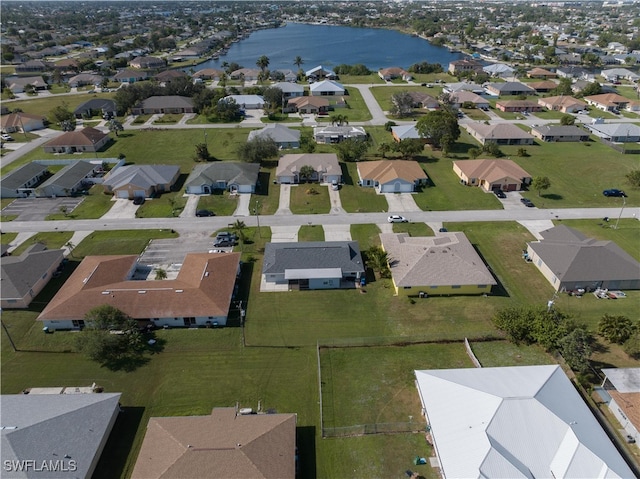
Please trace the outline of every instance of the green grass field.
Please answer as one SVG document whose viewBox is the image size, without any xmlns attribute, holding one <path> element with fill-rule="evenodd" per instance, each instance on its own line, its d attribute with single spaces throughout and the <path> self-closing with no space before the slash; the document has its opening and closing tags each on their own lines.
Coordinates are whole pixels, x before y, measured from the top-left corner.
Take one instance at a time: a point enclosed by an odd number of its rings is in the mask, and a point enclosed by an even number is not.
<svg viewBox="0 0 640 479">
<path fill-rule="evenodd" d="M 291 187 L 290 208 L 293 214 L 324 214 L 329 213 L 331 207 L 329 198 L 328 187 L 324 185 L 313 184 L 302 184 Z"/>
<path fill-rule="evenodd" d="M 23 253 L 28 248 L 34 244 L 41 243 L 45 245 L 47 249 L 57 249 L 61 248 L 67 244 L 73 235 L 73 232 L 41 232 L 33 236 L 16 248 L 12 253 L 13 256 L 17 256 Z"/>
</svg>

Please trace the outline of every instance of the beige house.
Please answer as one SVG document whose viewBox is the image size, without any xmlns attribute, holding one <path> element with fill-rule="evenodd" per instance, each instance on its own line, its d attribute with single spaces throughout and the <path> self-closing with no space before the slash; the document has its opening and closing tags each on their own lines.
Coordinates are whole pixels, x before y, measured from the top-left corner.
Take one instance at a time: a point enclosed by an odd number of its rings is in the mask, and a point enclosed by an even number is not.
<svg viewBox="0 0 640 479">
<path fill-rule="evenodd" d="M 564 113 L 574 113 L 583 110 L 587 107 L 586 103 L 570 96 L 555 96 L 538 99 L 538 104 L 552 111 L 560 111 Z"/>
<path fill-rule="evenodd" d="M 536 67 L 526 72 L 528 78 L 548 79 L 557 77 L 556 73 L 549 70 L 542 68 Z"/>
<path fill-rule="evenodd" d="M 326 98 L 311 96 L 303 96 L 299 97 L 295 97 L 288 100 L 287 105 L 287 111 L 305 114 L 319 114 L 328 113 L 329 109 L 329 102 Z"/>
<path fill-rule="evenodd" d="M 279 184 L 296 184 L 304 180 L 323 183 L 342 182 L 342 171 L 336 154 L 330 153 L 319 153 L 315 154 L 286 154 L 280 158 L 276 171 L 276 179 Z M 312 167 L 313 173 L 309 178 L 301 177 L 300 173 L 301 169 L 306 166 Z"/>
<path fill-rule="evenodd" d="M 505 123 L 493 124 L 487 125 L 483 123 L 469 123 L 463 126 L 475 139 L 483 145 L 490 143 L 495 143 L 499 145 L 530 145 L 534 144 L 534 137 L 521 129 L 515 125 Z"/>
<path fill-rule="evenodd" d="M 92 127 L 86 127 L 82 129 L 67 132 L 62 135 L 51 140 L 42 146 L 44 151 L 48 153 L 98 152 L 110 139 L 108 134 Z"/>
<path fill-rule="evenodd" d="M 378 193 L 407 193 L 414 192 L 418 186 L 426 183 L 428 178 L 425 172 L 416 161 L 397 160 L 380 160 L 378 161 L 362 161 L 357 163 L 357 167 L 359 178 L 359 185 L 365 187 L 374 187 Z"/>
<path fill-rule="evenodd" d="M 175 165 L 125 165 L 111 171 L 102 183 L 106 193 L 113 193 L 116 198 L 121 198 L 132 199 L 138 197 L 146 198 L 160 193 L 169 192 L 179 178 L 180 172 L 179 166 Z"/>
<path fill-rule="evenodd" d="M 626 108 L 631 101 L 630 99 L 615 93 L 609 93 L 605 94 L 602 94 L 584 97 L 584 100 L 590 105 L 598 109 L 605 111 L 621 110 Z"/>
<path fill-rule="evenodd" d="M 530 184 L 532 180 L 531 175 L 514 162 L 510 160 L 488 159 L 476 159 L 474 160 L 463 160 L 453 162 L 453 170 L 460 179 L 462 184 L 470 186 L 479 186 L 488 192 L 496 190 L 511 191 L 519 191 L 526 185 Z"/>
</svg>

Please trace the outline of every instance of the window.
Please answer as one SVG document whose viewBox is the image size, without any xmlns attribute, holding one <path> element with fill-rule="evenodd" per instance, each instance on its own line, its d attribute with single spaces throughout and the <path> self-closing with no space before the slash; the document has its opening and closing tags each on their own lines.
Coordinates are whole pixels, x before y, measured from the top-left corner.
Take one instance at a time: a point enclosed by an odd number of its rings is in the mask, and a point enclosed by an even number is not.
<svg viewBox="0 0 640 479">
<path fill-rule="evenodd" d="M 462 287 L 459 285 L 452 285 L 452 289 L 459 289 Z"/>
<path fill-rule="evenodd" d="M 81 328 L 84 327 L 85 323 L 84 320 L 72 320 L 73 327 L 77 328 Z"/>
<path fill-rule="evenodd" d="M 42 279 L 45 279 L 48 275 L 49 274 L 45 272 L 42 277 Z"/>
<path fill-rule="evenodd" d="M 476 286 L 481 289 L 483 288 L 486 288 L 487 286 L 488 285 L 480 284 Z"/>
<path fill-rule="evenodd" d="M 430 289 L 436 289 L 439 287 L 437 286 L 430 286 Z"/>
</svg>

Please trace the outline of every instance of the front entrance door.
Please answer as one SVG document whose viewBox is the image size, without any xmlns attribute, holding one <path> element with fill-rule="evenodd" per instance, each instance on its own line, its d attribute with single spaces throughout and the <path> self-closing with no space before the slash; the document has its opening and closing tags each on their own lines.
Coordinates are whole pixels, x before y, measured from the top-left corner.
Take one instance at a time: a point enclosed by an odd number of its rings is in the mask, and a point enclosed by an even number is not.
<svg viewBox="0 0 640 479">
<path fill-rule="evenodd" d="M 195 317 L 185 317 L 184 319 L 183 317 L 184 326 L 188 326 L 187 327 L 195 325 L 196 323 Z"/>
</svg>

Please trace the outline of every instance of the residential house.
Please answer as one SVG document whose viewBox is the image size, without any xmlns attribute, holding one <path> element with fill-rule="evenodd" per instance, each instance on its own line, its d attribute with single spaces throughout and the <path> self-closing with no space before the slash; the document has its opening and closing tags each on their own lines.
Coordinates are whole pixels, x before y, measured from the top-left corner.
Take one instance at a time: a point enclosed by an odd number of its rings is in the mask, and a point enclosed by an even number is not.
<svg viewBox="0 0 640 479">
<path fill-rule="evenodd" d="M 504 82 L 502 83 L 491 83 L 486 86 L 486 91 L 490 94 L 497 96 L 522 95 L 535 95 L 535 90 L 524 84 L 519 82 Z"/>
<path fill-rule="evenodd" d="M 483 65 L 475 60 L 463 59 L 461 60 L 456 60 L 449 63 L 448 68 L 449 73 L 455 76 L 466 73 L 470 72 L 475 73 L 479 73 L 483 72 Z"/>
<path fill-rule="evenodd" d="M 326 98 L 309 96 L 305 96 L 301 97 L 290 98 L 287 103 L 287 111 L 297 112 L 303 114 L 327 114 L 329 110 L 329 102 Z"/>
<path fill-rule="evenodd" d="M 166 61 L 160 58 L 149 56 L 138 56 L 129 62 L 129 66 L 136 69 L 160 69 L 166 67 Z"/>
<path fill-rule="evenodd" d="M 139 257 L 135 255 L 86 256 L 38 317 L 37 320 L 50 330 L 64 330 L 79 329 L 85 326 L 84 318 L 87 312 L 97 306 L 107 304 L 117 308 L 139 322 L 141 326 L 151 324 L 157 327 L 188 327 L 226 325 L 229 310 L 239 269 L 240 253 L 188 253 L 175 279 L 153 280 L 138 279 L 147 275 L 152 266 L 139 264 Z"/>
<path fill-rule="evenodd" d="M 13 198 L 26 197 L 31 195 L 35 195 L 35 187 L 50 175 L 47 167 L 35 162 L 29 162 L 3 175 L 2 180 L 0 183 L 1 198 Z"/>
<path fill-rule="evenodd" d="M 532 128 L 530 133 L 535 137 L 546 142 L 583 142 L 589 140 L 589 133 L 581 128 L 573 125 L 558 125 L 551 124 L 547 125 L 539 125 Z"/>
<path fill-rule="evenodd" d="M 421 92 L 411 91 L 407 93 L 412 98 L 412 108 L 423 108 L 431 110 L 438 110 L 441 106 L 438 100 L 432 96 L 428 94 Z"/>
<path fill-rule="evenodd" d="M 243 414 L 236 408 L 224 408 L 214 408 L 209 416 L 151 417 L 131 476 L 132 479 L 181 479 L 189 477 L 212 478 L 234 477 L 246 479 L 262 479 L 267 478 L 296 479 L 296 414 Z"/>
<path fill-rule="evenodd" d="M 619 290 L 640 289 L 640 263 L 623 250 L 612 241 L 589 238 L 578 231 L 561 224 L 541 232 L 541 240 L 528 243 L 527 251 L 528 257 L 550 283 L 556 291 L 572 291 L 580 289 L 592 290 L 598 288 Z"/>
<path fill-rule="evenodd" d="M 249 109 L 263 109 L 266 103 L 263 97 L 259 95 L 228 95 L 219 101 L 226 101 L 233 100 L 237 104 L 244 110 Z"/>
<path fill-rule="evenodd" d="M 275 291 L 328 289 L 353 288 L 365 271 L 358 243 L 353 241 L 328 241 L 319 242 L 267 243 L 265 248 L 262 272 L 261 291 Z"/>
<path fill-rule="evenodd" d="M 483 86 L 475 83 L 457 82 L 459 83 L 450 83 L 446 84 L 443 88 L 443 93 L 450 94 L 455 93 L 461 91 L 469 91 L 476 94 L 481 96 L 487 94 Z"/>
<path fill-rule="evenodd" d="M 456 369 L 415 370 L 416 381 L 423 412 L 428 424 L 429 437 L 435 451 L 437 463 L 443 477 L 452 478 L 493 477 L 575 477 L 594 479 L 600 477 L 630 478 L 635 475 L 627 464 L 565 373 L 559 365 L 537 365 L 533 366 L 487 367 Z"/>
<path fill-rule="evenodd" d="M 483 71 L 489 75 L 494 77 L 498 77 L 503 78 L 512 77 L 515 69 L 506 64 L 498 63 L 491 63 L 493 64 L 483 67 Z"/>
<path fill-rule="evenodd" d="M 506 123 L 487 125 L 483 123 L 469 123 L 464 126 L 469 133 L 478 141 L 482 144 L 493 143 L 500 145 L 530 145 L 534 144 L 534 137 L 519 128 L 515 125 Z"/>
<path fill-rule="evenodd" d="M 320 144 L 328 144 L 339 143 L 347 139 L 365 140 L 368 137 L 364 127 L 347 125 L 341 126 L 330 125 L 324 126 L 314 127 L 314 140 Z"/>
<path fill-rule="evenodd" d="M 305 180 L 310 181 L 315 181 L 323 183 L 342 182 L 342 171 L 338 161 L 337 155 L 332 153 L 310 153 L 308 154 L 288 154 L 284 155 L 279 159 L 276 171 L 276 182 L 283 184 L 295 184 Z M 310 166 L 313 170 L 313 174 L 308 178 L 300 178 L 300 169 L 306 166 Z"/>
<path fill-rule="evenodd" d="M 276 74 L 278 79 L 282 79 L 286 82 L 291 83 L 295 83 L 298 78 L 298 74 L 292 70 L 288 69 L 279 69 L 272 72 L 272 78 L 274 78 L 275 80 Z"/>
<path fill-rule="evenodd" d="M 72 88 L 82 87 L 83 86 L 90 85 L 98 87 L 102 84 L 103 79 L 102 75 L 95 74 L 89 73 L 80 73 L 68 79 L 68 85 Z"/>
<path fill-rule="evenodd" d="M 546 69 L 538 67 L 536 67 L 526 72 L 528 78 L 544 79 L 546 80 L 557 77 L 556 73 Z"/>
<path fill-rule="evenodd" d="M 604 81 L 613 82 L 621 80 L 627 80 L 631 82 L 635 82 L 640 79 L 640 75 L 629 70 L 625 68 L 613 68 L 615 69 L 602 70 L 600 74 L 606 80 Z"/>
<path fill-rule="evenodd" d="M 155 195 L 170 191 L 178 179 L 180 174 L 179 166 L 175 165 L 127 165 L 112 169 L 106 177 L 102 184 L 106 193 L 112 193 L 117 198 L 125 198 L 130 199 L 138 197 L 151 197 Z"/>
<path fill-rule="evenodd" d="M 74 58 L 65 58 L 55 62 L 54 69 L 58 70 L 62 72 L 78 72 L 80 67 L 78 60 Z"/>
<path fill-rule="evenodd" d="M 285 101 L 290 99 L 299 97 L 303 97 L 304 93 L 304 86 L 294 83 L 285 81 L 286 82 L 281 82 L 275 83 L 270 87 L 280 89 L 282 92 L 283 98 Z"/>
<path fill-rule="evenodd" d="M 525 186 L 530 184 L 532 180 L 531 175 L 511 160 L 487 159 L 477 159 L 473 160 L 462 160 L 453 162 L 453 170 L 460 179 L 461 184 L 472 186 L 479 186 L 487 192 L 496 190 L 511 191 L 519 191 Z"/>
<path fill-rule="evenodd" d="M 410 124 L 408 125 L 400 125 L 391 127 L 391 132 L 393 137 L 396 142 L 399 142 L 406 139 L 418 139 L 426 142 L 426 139 L 420 136 L 415 124 Z"/>
<path fill-rule="evenodd" d="M 557 96 L 542 98 L 538 98 L 538 104 L 552 111 L 560 111 L 564 113 L 575 113 L 583 110 L 587 107 L 586 103 L 570 96 L 565 96 Z"/>
<path fill-rule="evenodd" d="M 624 109 L 631 100 L 616 93 L 608 93 L 604 94 L 595 95 L 584 97 L 584 101 L 598 109 L 605 111 L 616 111 Z"/>
<path fill-rule="evenodd" d="M 15 94 L 22 93 L 26 91 L 28 85 L 32 86 L 36 90 L 44 91 L 48 89 L 48 85 L 44 79 L 40 76 L 34 76 L 30 77 L 15 77 L 7 78 L 5 82 L 10 91 Z"/>
<path fill-rule="evenodd" d="M 375 161 L 362 161 L 357 163 L 357 169 L 359 178 L 358 185 L 365 187 L 374 187 L 378 193 L 410 193 L 415 191 L 419 186 L 427 184 L 429 178 L 424 171 L 416 161 L 410 160 L 379 160 Z"/>
<path fill-rule="evenodd" d="M 206 68 L 208 69 L 203 69 L 196 72 L 192 76 L 194 79 L 199 78 L 203 80 L 219 80 L 226 73 L 221 70 Z"/>
<path fill-rule="evenodd" d="M 5 309 L 28 308 L 33 299 L 38 295 L 51 279 L 63 260 L 63 250 L 59 249 L 48 250 L 43 243 L 36 243 L 28 248 L 25 252 L 18 256 L 4 256 L 0 264 L 2 287 L 0 291 L 1 307 Z"/>
<path fill-rule="evenodd" d="M 15 71 L 17 74 L 42 73 L 47 71 L 54 67 L 52 63 L 40 60 L 31 60 L 24 63 L 15 66 Z"/>
<path fill-rule="evenodd" d="M 461 90 L 456 92 L 449 94 L 449 98 L 453 107 L 459 109 L 465 106 L 470 104 L 477 108 L 484 110 L 488 110 L 490 107 L 490 103 L 485 98 L 470 91 Z"/>
<path fill-rule="evenodd" d="M 624 430 L 624 433 L 631 437 L 636 443 L 640 442 L 640 413 L 637 406 L 640 402 L 640 368 L 602 368 L 601 372 L 606 376 L 601 389 L 597 389 L 598 394 L 604 394 L 606 398 L 606 402 L 610 411 L 618 421 Z"/>
<path fill-rule="evenodd" d="M 536 112 L 543 111 L 543 107 L 535 101 L 525 100 L 498 100 L 496 103 L 496 108 L 504 112 Z"/>
<path fill-rule="evenodd" d="M 123 83 L 134 83 L 138 81 L 143 81 L 149 78 L 147 72 L 143 71 L 139 71 L 128 69 L 120 71 L 113 77 L 116 82 Z"/>
<path fill-rule="evenodd" d="M 249 132 L 248 141 L 251 141 L 256 138 L 272 138 L 280 149 L 300 148 L 300 130 L 293 129 L 289 128 L 282 124 L 272 123 L 259 130 L 253 130 Z"/>
<path fill-rule="evenodd" d="M 258 184 L 260 165 L 256 163 L 234 162 L 226 162 L 216 162 L 196 165 L 187 179 L 185 183 L 185 190 L 187 194 L 210 194 L 217 190 L 226 190 L 232 193 L 245 194 L 255 193 L 257 182 Z"/>
<path fill-rule="evenodd" d="M 230 78 L 234 80 L 244 79 L 244 81 L 257 81 L 262 72 L 263 71 L 259 69 L 241 68 L 230 73 Z"/>
<path fill-rule="evenodd" d="M 640 141 L 640 126 L 630 123 L 595 123 L 586 126 L 593 134 L 604 140 L 615 143 L 635 143 Z"/>
<path fill-rule="evenodd" d="M 328 80 L 324 80 L 310 84 L 310 96 L 341 96 L 345 95 L 345 88 L 339 83 L 334 81 Z"/>
<path fill-rule="evenodd" d="M 432 295 L 465 295 L 488 294 L 497 283 L 467 237 L 462 232 L 448 232 L 426 237 L 413 237 L 406 233 L 395 234 L 391 233 L 380 234 L 381 246 L 387 254 L 395 295 L 414 297 L 426 297 Z"/>
<path fill-rule="evenodd" d="M 98 152 L 104 145 L 111 140 L 108 134 L 92 127 L 85 127 L 85 128 L 67 132 L 49 141 L 43 145 L 44 151 L 48 153 L 63 153 L 86 152 Z"/>
<path fill-rule="evenodd" d="M 337 75 L 331 70 L 326 68 L 321 65 L 319 65 L 305 72 L 305 77 L 312 81 L 316 81 L 324 79 L 336 79 Z"/>
<path fill-rule="evenodd" d="M 591 71 L 581 67 L 571 66 L 569 67 L 559 67 L 556 71 L 558 78 L 565 78 L 578 79 L 590 81 L 595 81 L 595 74 Z"/>
<path fill-rule="evenodd" d="M 177 114 L 194 113 L 193 100 L 188 97 L 173 95 L 169 96 L 153 96 L 148 98 L 132 108 L 132 114 L 136 115 L 157 114 Z"/>
<path fill-rule="evenodd" d="M 45 125 L 44 123 L 46 118 L 40 115 L 36 115 L 23 112 L 17 112 L 0 116 L 0 124 L 3 132 L 8 133 L 12 133 L 21 131 L 23 132 L 27 132 L 44 129 Z"/>
<path fill-rule="evenodd" d="M 37 197 L 43 197 L 70 196 L 78 192 L 89 188 L 94 183 L 89 179 L 96 176 L 98 172 L 102 169 L 101 163 L 95 163 L 79 160 L 68 164 L 35 189 Z"/>
<path fill-rule="evenodd" d="M 9 478 L 28 477 L 44 477 L 53 478 L 72 477 L 80 479 L 90 479 L 95 471 L 101 455 L 121 409 L 119 404 L 121 393 L 74 393 L 75 388 L 67 388 L 63 394 L 37 393 L 33 387 L 30 394 L 0 395 L 3 426 L 1 430 L 1 457 L 3 466 L 3 477 Z"/>
<path fill-rule="evenodd" d="M 103 98 L 93 98 L 80 104 L 74 111 L 74 116 L 79 119 L 84 118 L 90 118 L 94 116 L 109 117 L 109 118 L 117 116 L 117 107 L 114 100 Z"/>
<path fill-rule="evenodd" d="M 178 70 L 165 70 L 155 75 L 154 79 L 162 85 L 166 85 L 178 79 L 183 78 L 188 78 L 188 76 L 185 72 Z"/>
<path fill-rule="evenodd" d="M 533 89 L 534 89 L 536 93 L 547 93 L 554 90 L 559 86 L 554 81 L 548 80 L 536 82 L 530 82 L 526 85 Z"/>
<path fill-rule="evenodd" d="M 390 81 L 394 79 L 400 78 L 404 81 L 411 81 L 413 78 L 412 74 L 403 69 L 399 67 L 389 67 L 378 70 L 378 76 L 382 79 L 386 81 Z"/>
</svg>

